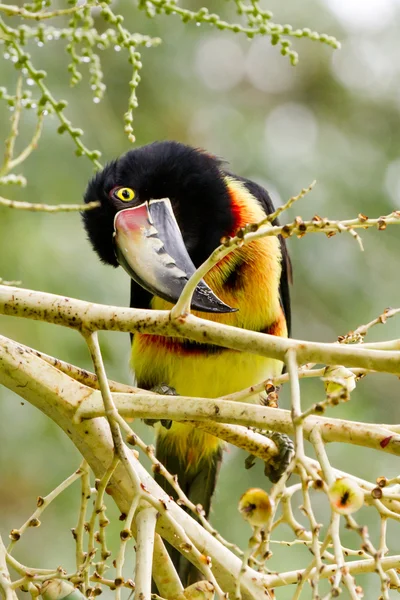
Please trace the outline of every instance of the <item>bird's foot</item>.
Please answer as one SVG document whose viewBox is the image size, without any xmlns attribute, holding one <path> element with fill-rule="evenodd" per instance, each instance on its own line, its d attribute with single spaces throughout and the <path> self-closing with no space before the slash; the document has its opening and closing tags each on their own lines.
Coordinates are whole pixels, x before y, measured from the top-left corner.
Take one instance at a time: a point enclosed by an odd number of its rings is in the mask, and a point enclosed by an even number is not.
<svg viewBox="0 0 400 600">
<path fill-rule="evenodd" d="M 272 483 L 276 483 L 288 468 L 295 453 L 295 449 L 293 440 L 285 434 L 272 431 L 267 433 L 267 437 L 275 443 L 278 449 L 278 454 L 271 459 L 268 463 L 265 463 L 264 474 L 269 478 Z"/>
<path fill-rule="evenodd" d="M 265 463 L 264 474 L 269 478 L 272 483 L 276 483 L 287 469 L 291 462 L 295 452 L 293 441 L 287 435 L 278 432 L 270 431 L 267 432 L 263 431 L 261 433 L 273 441 L 276 445 L 278 449 L 278 454 Z M 248 469 L 255 465 L 255 455 L 249 455 L 245 461 L 245 468 Z"/>
<path fill-rule="evenodd" d="M 170 395 L 177 396 L 178 394 L 174 388 L 164 383 L 152 387 L 150 391 L 162 395 Z M 144 419 L 145 424 L 152 426 L 159 422 L 160 422 L 162 426 L 168 430 L 172 427 L 172 420 L 162 419 Z"/>
</svg>

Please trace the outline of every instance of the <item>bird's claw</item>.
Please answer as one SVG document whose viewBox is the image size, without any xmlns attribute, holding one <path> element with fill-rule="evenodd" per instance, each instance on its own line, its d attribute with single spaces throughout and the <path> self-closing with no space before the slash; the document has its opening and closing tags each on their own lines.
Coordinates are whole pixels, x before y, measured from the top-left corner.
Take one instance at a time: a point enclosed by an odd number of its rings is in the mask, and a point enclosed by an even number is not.
<svg viewBox="0 0 400 600">
<path fill-rule="evenodd" d="M 256 459 L 255 455 L 249 454 L 247 458 L 245 460 L 245 468 L 246 470 L 251 468 L 255 465 Z"/>
<path fill-rule="evenodd" d="M 171 395 L 176 396 L 178 395 L 175 388 L 171 387 L 164 383 L 152 387 L 150 391 L 162 395 Z M 172 427 L 172 420 L 168 419 L 144 419 L 144 423 L 153 427 L 156 423 L 160 422 L 163 427 L 168 430 Z"/>
<path fill-rule="evenodd" d="M 162 395 L 169 395 L 176 396 L 178 395 L 175 389 L 175 388 L 172 387 L 164 383 L 155 386 L 149 391 Z"/>
<path fill-rule="evenodd" d="M 289 466 L 294 455 L 294 443 L 287 435 L 272 431 L 268 432 L 263 431 L 262 434 L 272 440 L 276 445 L 278 449 L 278 454 L 265 463 L 264 474 L 269 478 L 272 483 L 276 483 Z M 249 469 L 253 467 L 256 461 L 256 457 L 251 454 L 245 459 L 245 468 Z"/>
<path fill-rule="evenodd" d="M 278 454 L 269 461 L 265 463 L 264 474 L 269 478 L 272 483 L 276 483 L 288 468 L 295 453 L 295 449 L 294 444 L 291 438 L 285 434 L 277 432 L 269 432 L 265 435 L 274 442 L 278 449 Z"/>
</svg>

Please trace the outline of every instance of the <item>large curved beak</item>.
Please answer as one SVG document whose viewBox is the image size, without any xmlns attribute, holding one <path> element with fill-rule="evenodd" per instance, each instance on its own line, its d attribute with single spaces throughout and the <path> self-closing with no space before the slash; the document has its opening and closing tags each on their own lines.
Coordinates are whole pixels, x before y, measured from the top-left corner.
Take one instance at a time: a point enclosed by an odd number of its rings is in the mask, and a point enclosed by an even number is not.
<svg viewBox="0 0 400 600">
<path fill-rule="evenodd" d="M 134 280 L 151 293 L 173 303 L 177 301 L 190 276 L 195 272 L 196 268 L 192 262 L 186 248 L 169 199 L 154 200 L 135 207 L 119 211 L 116 215 L 114 221 L 114 243 L 117 260 Z M 236 310 L 227 305 L 216 296 L 206 283 L 202 280 L 197 286 L 193 295 L 191 305 L 193 309 L 206 312 L 219 313 L 228 313 Z"/>
</svg>

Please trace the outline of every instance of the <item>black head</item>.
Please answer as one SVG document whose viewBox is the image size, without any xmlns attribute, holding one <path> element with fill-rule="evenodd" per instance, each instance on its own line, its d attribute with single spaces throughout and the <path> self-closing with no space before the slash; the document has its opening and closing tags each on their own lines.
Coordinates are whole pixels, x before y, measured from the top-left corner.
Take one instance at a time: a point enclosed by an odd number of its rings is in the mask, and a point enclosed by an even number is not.
<svg viewBox="0 0 400 600">
<path fill-rule="evenodd" d="M 93 247 L 103 261 L 114 266 L 118 266 L 113 247 L 113 229 L 114 217 L 118 211 L 141 204 L 152 199 L 169 198 L 186 246 L 193 262 L 198 267 L 219 244 L 221 236 L 231 233 L 234 223 L 230 205 L 230 200 L 220 162 L 217 158 L 202 151 L 176 142 L 158 142 L 130 151 L 118 159 L 110 163 L 89 182 L 84 199 L 85 203 L 100 201 L 101 207 L 83 213 L 83 222 Z M 134 199 L 120 198 L 116 195 L 116 188 L 126 187 L 134 191 Z"/>
</svg>

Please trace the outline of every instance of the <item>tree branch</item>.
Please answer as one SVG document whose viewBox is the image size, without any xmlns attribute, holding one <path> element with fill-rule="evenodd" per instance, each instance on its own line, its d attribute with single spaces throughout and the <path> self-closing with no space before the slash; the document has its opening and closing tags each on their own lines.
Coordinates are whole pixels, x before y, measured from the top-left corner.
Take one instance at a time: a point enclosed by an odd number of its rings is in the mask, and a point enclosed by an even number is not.
<svg viewBox="0 0 400 600">
<path fill-rule="evenodd" d="M 150 394 L 143 392 L 135 394 L 113 393 L 115 405 L 120 415 L 126 418 L 155 418 L 160 417 L 177 421 L 190 421 L 226 423 L 272 430 L 292 435 L 294 431 L 290 411 L 246 403 L 227 401 L 223 399 L 196 398 L 185 396 L 176 397 Z M 392 430 L 392 426 L 384 424 L 380 425 L 310 415 L 304 420 L 303 427 L 306 440 L 315 426 L 319 426 L 324 442 L 337 442 L 353 444 L 372 448 L 400 456 L 400 434 Z M 93 391 L 77 408 L 73 417 L 77 421 L 105 415 L 98 391 Z"/>
<path fill-rule="evenodd" d="M 33 354 L 25 351 L 14 342 L 5 342 L 3 337 L 0 344 L 0 383 L 17 393 L 39 409 L 53 420 L 64 430 L 87 461 L 97 478 L 101 478 L 109 466 L 110 458 L 113 454 L 113 443 L 108 424 L 104 418 L 97 418 L 79 423 L 72 422 L 73 415 L 80 403 L 93 393 L 98 393 L 68 377 Z M 211 557 L 213 567 L 212 571 L 221 586 L 225 591 L 233 593 L 237 576 L 240 571 L 241 561 L 176 504 L 159 486 L 139 462 L 132 452 L 126 447 L 127 458 L 140 480 L 140 484 L 150 502 L 152 498 L 157 499 L 160 515 L 157 521 L 157 531 L 171 544 L 179 549 L 181 537 L 173 526 L 173 522 L 179 523 L 181 529 L 194 546 L 201 548 L 203 553 Z M 128 513 L 133 499 L 133 490 L 130 477 L 123 464 L 119 463 L 111 480 L 108 490 L 115 500 L 121 512 Z M 264 581 L 263 577 L 250 568 L 242 578 L 242 595 L 245 600 L 252 600 L 262 593 Z"/>
<path fill-rule="evenodd" d="M 82 331 L 108 330 L 146 333 L 167 336 L 181 336 L 200 342 L 209 343 L 273 358 L 283 361 L 286 353 L 291 348 L 295 350 L 299 364 L 311 362 L 362 368 L 400 375 L 400 351 L 366 349 L 364 344 L 345 345 L 334 343 L 318 343 L 279 337 L 263 333 L 258 333 L 212 322 L 190 315 L 172 322 L 169 311 L 164 311 L 122 308 L 97 304 L 50 294 L 6 286 L 0 286 L 0 314 L 23 317 L 61 325 Z"/>
<path fill-rule="evenodd" d="M 137 526 L 136 572 L 135 579 L 136 588 L 135 591 L 135 600 L 150 600 L 151 593 L 152 569 L 152 563 L 154 543 L 154 538 L 157 516 L 157 511 L 151 507 L 147 507 L 138 511 L 136 522 Z"/>
</svg>

